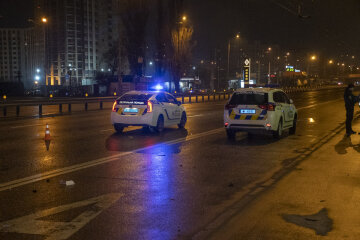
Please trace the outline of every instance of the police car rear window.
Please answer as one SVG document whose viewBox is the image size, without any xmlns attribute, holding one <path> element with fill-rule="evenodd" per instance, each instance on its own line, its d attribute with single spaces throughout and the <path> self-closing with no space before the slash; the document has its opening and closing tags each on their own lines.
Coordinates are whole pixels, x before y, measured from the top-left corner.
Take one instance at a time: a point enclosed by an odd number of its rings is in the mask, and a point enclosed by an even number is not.
<svg viewBox="0 0 360 240">
<path fill-rule="evenodd" d="M 125 94 L 119 99 L 118 103 L 121 104 L 127 104 L 142 105 L 146 105 L 147 103 L 147 102 L 152 95 L 153 94 Z"/>
<path fill-rule="evenodd" d="M 268 95 L 267 93 L 255 92 L 248 92 L 244 93 L 234 93 L 229 103 L 229 104 L 234 105 L 259 105 L 268 103 Z"/>
</svg>

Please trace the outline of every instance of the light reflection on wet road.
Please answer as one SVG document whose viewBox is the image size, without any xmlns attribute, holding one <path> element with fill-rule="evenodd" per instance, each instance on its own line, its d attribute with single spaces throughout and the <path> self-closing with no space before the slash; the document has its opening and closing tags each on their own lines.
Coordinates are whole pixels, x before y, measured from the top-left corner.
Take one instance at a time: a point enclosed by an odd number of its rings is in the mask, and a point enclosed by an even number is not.
<svg viewBox="0 0 360 240">
<path fill-rule="evenodd" d="M 186 130 L 170 128 L 160 135 L 144 133 L 140 128 L 132 128 L 120 135 L 111 131 L 109 111 L 97 111 L 50 118 L 2 121 L 0 128 L 1 143 L 0 148 L 0 182 L 3 183 L 56 169 L 64 169 L 71 166 L 122 153 L 130 153 L 120 157 L 115 161 L 64 174 L 59 174 L 49 179 L 24 185 L 14 189 L 0 192 L 0 222 L 29 214 L 36 210 L 41 210 L 116 192 L 124 194 L 120 199 L 73 235 L 70 239 L 186 239 L 194 235 L 225 209 L 238 200 L 244 190 L 258 180 L 271 175 L 274 170 L 282 167 L 284 162 L 289 161 L 301 152 L 344 121 L 344 112 L 342 98 L 342 90 L 325 90 L 327 91 L 296 93 L 291 96 L 299 110 L 298 134 L 276 141 L 267 136 L 256 136 L 252 139 L 245 138 L 245 134 L 239 134 L 236 142 L 228 142 L 222 129 L 223 104 L 213 103 L 186 105 L 189 117 Z M 46 121 L 50 126 L 52 139 L 48 152 L 42 140 Z M 28 239 L 29 235 L 6 233 L 0 229 L 0 239 Z M 70 178 L 75 181 L 75 186 L 68 188 L 59 183 Z"/>
</svg>

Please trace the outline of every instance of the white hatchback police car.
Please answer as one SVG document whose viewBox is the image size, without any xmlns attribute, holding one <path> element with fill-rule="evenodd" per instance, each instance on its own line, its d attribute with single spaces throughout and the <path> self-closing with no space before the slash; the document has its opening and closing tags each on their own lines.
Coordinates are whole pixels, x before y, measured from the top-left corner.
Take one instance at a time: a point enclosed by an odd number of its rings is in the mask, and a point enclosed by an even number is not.
<svg viewBox="0 0 360 240">
<path fill-rule="evenodd" d="M 292 100 L 280 89 L 262 88 L 245 88 L 236 90 L 231 97 L 225 107 L 224 114 L 224 124 L 228 138 L 234 140 L 236 132 L 240 131 L 247 132 L 250 134 L 258 132 L 263 133 L 271 132 L 275 138 L 281 138 L 284 129 L 290 129 L 289 134 L 295 134 L 298 114 Z"/>
<path fill-rule="evenodd" d="M 166 127 L 172 125 L 178 125 L 179 128 L 184 128 L 187 120 L 187 117 L 185 109 L 177 99 L 169 93 L 161 91 L 130 91 L 118 98 L 113 104 L 111 116 L 111 122 L 117 132 L 122 132 L 125 127 L 132 126 L 141 126 L 152 131 L 161 132 Z"/>
</svg>

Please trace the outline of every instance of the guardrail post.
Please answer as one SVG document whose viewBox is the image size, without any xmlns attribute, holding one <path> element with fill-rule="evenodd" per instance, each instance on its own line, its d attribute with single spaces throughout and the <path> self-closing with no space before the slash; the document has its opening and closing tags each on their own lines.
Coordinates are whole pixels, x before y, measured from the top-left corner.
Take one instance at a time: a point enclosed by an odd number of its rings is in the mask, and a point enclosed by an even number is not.
<svg viewBox="0 0 360 240">
<path fill-rule="evenodd" d="M 5 105 L 3 108 L 3 115 L 4 117 L 7 116 L 7 107 Z"/>
<path fill-rule="evenodd" d="M 204 95 L 202 95 L 202 102 L 204 102 Z"/>
<path fill-rule="evenodd" d="M 62 104 L 60 102 L 59 107 L 59 113 L 62 113 Z"/>
<path fill-rule="evenodd" d="M 220 102 L 221 98 L 221 93 L 219 93 L 218 95 L 218 99 Z"/>
<path fill-rule="evenodd" d="M 16 116 L 19 116 L 20 114 L 20 105 L 17 105 L 16 108 Z"/>
<path fill-rule="evenodd" d="M 213 97 L 213 101 L 216 101 L 216 93 L 214 93 Z"/>
<path fill-rule="evenodd" d="M 88 102 L 85 102 L 85 111 L 88 111 Z"/>
<path fill-rule="evenodd" d="M 208 101 L 210 101 L 210 94 L 208 94 Z"/>
<path fill-rule="evenodd" d="M 42 104 L 39 104 L 39 115 L 41 118 L 42 114 Z"/>
<path fill-rule="evenodd" d="M 103 103 L 104 102 L 100 101 L 100 110 L 103 110 Z"/>
<path fill-rule="evenodd" d="M 71 110 L 71 103 L 69 103 L 68 106 L 68 111 L 70 114 Z"/>
<path fill-rule="evenodd" d="M 183 105 L 185 101 L 184 100 L 184 95 L 182 95 L 182 103 Z"/>
<path fill-rule="evenodd" d="M 198 103 L 198 95 L 196 95 L 196 103 Z"/>
<path fill-rule="evenodd" d="M 191 92 L 189 95 L 189 103 L 191 103 Z"/>
</svg>

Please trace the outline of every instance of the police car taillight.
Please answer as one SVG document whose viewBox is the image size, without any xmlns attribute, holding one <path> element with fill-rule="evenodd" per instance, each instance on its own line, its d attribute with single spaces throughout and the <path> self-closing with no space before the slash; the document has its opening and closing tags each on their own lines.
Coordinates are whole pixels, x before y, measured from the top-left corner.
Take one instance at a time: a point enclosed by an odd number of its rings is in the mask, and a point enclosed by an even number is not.
<svg viewBox="0 0 360 240">
<path fill-rule="evenodd" d="M 230 104 L 226 104 L 225 106 L 225 110 L 229 110 L 235 108 L 236 106 L 237 105 Z"/>
<path fill-rule="evenodd" d="M 116 109 L 117 101 L 115 101 L 112 108 L 112 112 L 116 112 Z"/>
<path fill-rule="evenodd" d="M 264 110 L 273 111 L 275 111 L 275 105 L 271 103 L 267 103 L 269 104 L 258 105 L 258 107 Z"/>
<path fill-rule="evenodd" d="M 147 104 L 147 113 L 151 113 L 153 110 L 153 103 L 150 101 L 148 101 Z"/>
<path fill-rule="evenodd" d="M 266 106 L 268 106 L 267 109 L 269 111 L 275 111 L 275 104 L 270 103 Z"/>
</svg>

